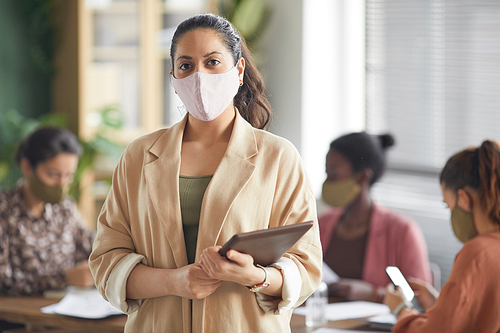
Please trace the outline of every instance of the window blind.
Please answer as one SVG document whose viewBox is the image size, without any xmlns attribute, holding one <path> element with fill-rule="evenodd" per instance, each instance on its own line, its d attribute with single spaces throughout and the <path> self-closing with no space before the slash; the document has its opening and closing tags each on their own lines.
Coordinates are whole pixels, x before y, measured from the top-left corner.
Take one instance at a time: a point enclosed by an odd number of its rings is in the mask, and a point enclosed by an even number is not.
<svg viewBox="0 0 500 333">
<path fill-rule="evenodd" d="M 396 139 L 396 146 L 389 152 L 389 167 L 407 170 L 439 171 L 452 154 L 466 147 L 479 144 L 486 139 L 500 140 L 500 0 L 366 0 L 366 129 L 372 133 L 392 132 Z"/>
</svg>

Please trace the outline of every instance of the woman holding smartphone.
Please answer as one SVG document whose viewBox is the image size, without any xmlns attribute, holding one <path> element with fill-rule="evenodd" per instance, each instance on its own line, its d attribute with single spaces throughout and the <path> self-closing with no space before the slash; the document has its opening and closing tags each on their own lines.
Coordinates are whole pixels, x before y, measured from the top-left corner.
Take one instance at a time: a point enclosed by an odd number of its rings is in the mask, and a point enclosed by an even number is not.
<svg viewBox="0 0 500 333">
<path fill-rule="evenodd" d="M 451 224 L 456 237 L 465 244 L 457 255 L 449 279 L 442 289 L 440 295 L 429 285 L 420 281 L 409 282 L 416 291 L 417 299 L 426 312 L 419 315 L 405 299 L 401 292 L 389 287 L 385 302 L 398 317 L 398 321 L 392 332 L 401 333 L 423 332 L 427 333 L 442 332 L 500 332 L 500 286 L 498 279 L 500 272 L 500 149 L 499 143 L 487 140 L 478 147 L 467 149 L 456 154 L 449 159 L 441 173 L 440 178 L 444 201 L 451 210 Z"/>
<path fill-rule="evenodd" d="M 332 141 L 326 159 L 326 168 L 327 178 L 323 184 L 322 200 L 330 206 L 319 218 L 320 233 L 325 263 L 339 275 L 340 281 L 329 285 L 329 296 L 342 301 L 362 300 L 383 303 L 386 286 L 390 281 L 385 272 L 386 266 L 398 266 L 404 275 L 418 278 L 431 282 L 431 277 L 425 240 L 419 226 L 411 219 L 379 204 L 372 198 L 372 187 L 384 174 L 386 167 L 386 151 L 395 144 L 395 138 L 390 134 L 373 135 L 365 132 L 355 132 L 343 135 Z"/>
</svg>

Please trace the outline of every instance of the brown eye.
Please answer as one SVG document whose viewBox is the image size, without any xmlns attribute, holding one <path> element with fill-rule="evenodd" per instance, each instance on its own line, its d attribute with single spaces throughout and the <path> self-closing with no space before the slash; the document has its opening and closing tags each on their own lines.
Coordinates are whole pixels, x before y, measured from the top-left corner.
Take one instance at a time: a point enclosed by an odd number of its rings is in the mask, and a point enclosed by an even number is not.
<svg viewBox="0 0 500 333">
<path fill-rule="evenodd" d="M 208 65 L 213 66 L 215 66 L 219 64 L 220 62 L 220 61 L 216 59 L 212 59 L 208 61 Z"/>
</svg>

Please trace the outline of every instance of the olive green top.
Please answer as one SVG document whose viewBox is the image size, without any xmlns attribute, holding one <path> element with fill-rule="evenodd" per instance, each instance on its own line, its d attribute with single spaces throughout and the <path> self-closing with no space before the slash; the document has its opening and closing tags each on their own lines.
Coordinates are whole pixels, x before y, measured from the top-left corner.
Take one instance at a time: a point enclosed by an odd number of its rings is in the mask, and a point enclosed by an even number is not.
<svg viewBox="0 0 500 333">
<path fill-rule="evenodd" d="M 203 197 L 206 190 L 212 178 L 212 175 L 204 176 L 184 176 L 180 175 L 179 180 L 180 202 L 184 236 L 189 265 L 190 264 L 194 263 L 195 259 L 199 222 Z"/>
</svg>

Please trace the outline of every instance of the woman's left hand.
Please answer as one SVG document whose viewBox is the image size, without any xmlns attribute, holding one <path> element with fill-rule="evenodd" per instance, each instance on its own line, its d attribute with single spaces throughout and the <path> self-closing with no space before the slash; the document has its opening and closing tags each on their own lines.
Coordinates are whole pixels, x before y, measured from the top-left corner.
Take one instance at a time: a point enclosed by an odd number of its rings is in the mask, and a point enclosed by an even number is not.
<svg viewBox="0 0 500 333">
<path fill-rule="evenodd" d="M 241 253 L 234 250 L 229 250 L 226 258 L 220 255 L 218 251 L 220 250 L 221 246 L 215 246 L 204 249 L 200 257 L 200 264 L 207 275 L 214 279 L 235 282 L 245 286 L 253 286 L 263 282 L 265 278 L 265 274 L 263 270 L 255 266 L 254 263 L 253 257 L 247 254 Z"/>
<path fill-rule="evenodd" d="M 408 282 L 412 288 L 415 292 L 415 296 L 425 311 L 427 312 L 430 308 L 434 306 L 439 296 L 439 292 L 429 283 L 415 278 L 410 278 Z"/>
</svg>

